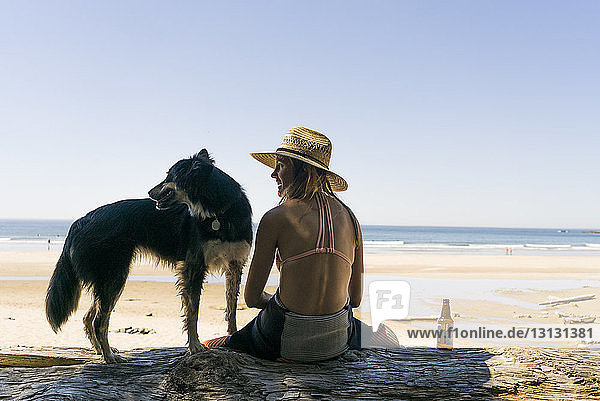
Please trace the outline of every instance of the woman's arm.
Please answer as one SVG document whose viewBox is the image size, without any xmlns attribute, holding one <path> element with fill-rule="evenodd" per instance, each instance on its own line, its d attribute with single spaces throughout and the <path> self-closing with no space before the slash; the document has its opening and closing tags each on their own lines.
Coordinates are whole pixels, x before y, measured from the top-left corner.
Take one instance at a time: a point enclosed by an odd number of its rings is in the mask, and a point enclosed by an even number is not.
<svg viewBox="0 0 600 401">
<path fill-rule="evenodd" d="M 245 301 L 248 307 L 264 308 L 271 295 L 263 291 L 273 264 L 275 252 L 277 245 L 277 239 L 278 227 L 277 214 L 273 208 L 264 215 L 259 224 L 256 237 L 254 253 L 252 259 L 248 275 L 244 293 Z"/>
<path fill-rule="evenodd" d="M 354 262 L 352 266 L 352 271 L 348 289 L 350 298 L 350 303 L 351 307 L 355 308 L 359 306 L 362 300 L 363 286 L 363 279 L 362 277 L 364 272 L 363 257 L 363 248 L 362 233 L 359 224 L 358 227 L 358 243 L 355 249 Z"/>
</svg>

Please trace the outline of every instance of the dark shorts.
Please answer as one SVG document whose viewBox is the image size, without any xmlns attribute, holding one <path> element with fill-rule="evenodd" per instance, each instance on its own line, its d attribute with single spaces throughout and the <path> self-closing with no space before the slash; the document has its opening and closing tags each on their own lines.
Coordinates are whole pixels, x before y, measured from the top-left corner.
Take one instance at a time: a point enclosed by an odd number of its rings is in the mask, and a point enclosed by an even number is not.
<svg viewBox="0 0 600 401">
<path fill-rule="evenodd" d="M 244 327 L 229 337 L 226 342 L 227 347 L 264 359 L 275 360 L 281 357 L 282 334 L 286 317 L 286 312 L 292 312 L 285 308 L 279 299 L 277 292 L 268 302 L 264 309 L 251 321 Z M 348 303 L 344 308 L 348 311 L 347 345 L 347 349 L 361 349 L 360 327 L 361 323 L 352 314 L 352 309 Z"/>
</svg>

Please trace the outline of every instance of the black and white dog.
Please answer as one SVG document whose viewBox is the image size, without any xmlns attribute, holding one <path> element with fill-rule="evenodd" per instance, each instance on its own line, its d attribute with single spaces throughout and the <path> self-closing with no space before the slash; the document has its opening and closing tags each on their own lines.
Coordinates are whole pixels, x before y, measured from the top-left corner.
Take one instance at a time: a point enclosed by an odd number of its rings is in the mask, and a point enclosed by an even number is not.
<svg viewBox="0 0 600 401">
<path fill-rule="evenodd" d="M 165 180 L 149 191 L 150 199 L 125 200 L 103 206 L 89 213 L 72 224 L 48 288 L 46 299 L 46 316 L 55 333 L 77 308 L 82 286 L 90 290 L 93 300 L 91 307 L 83 319 L 85 331 L 97 353 L 101 353 L 107 363 L 124 361 L 109 347 L 108 330 L 110 315 L 124 287 L 132 261 L 139 254 L 149 254 L 154 260 L 170 265 L 178 274 L 177 285 L 181 294 L 184 312 L 184 326 L 188 336 L 189 349 L 192 354 L 202 348 L 197 332 L 198 309 L 203 282 L 207 273 L 224 273 L 226 277 L 226 303 L 225 316 L 230 334 L 236 331 L 236 309 L 243 266 L 247 261 L 252 241 L 251 206 L 241 186 L 233 179 L 215 166 L 207 151 L 203 149 L 193 157 L 181 160 L 171 167 Z"/>
</svg>

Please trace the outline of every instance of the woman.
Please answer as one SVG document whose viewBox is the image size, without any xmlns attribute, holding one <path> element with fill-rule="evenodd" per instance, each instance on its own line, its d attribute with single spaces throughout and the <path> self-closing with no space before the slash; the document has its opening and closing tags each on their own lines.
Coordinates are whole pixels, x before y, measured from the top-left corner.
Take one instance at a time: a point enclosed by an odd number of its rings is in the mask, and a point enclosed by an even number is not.
<svg viewBox="0 0 600 401">
<path fill-rule="evenodd" d="M 350 349 L 359 349 L 361 342 L 361 323 L 352 316 L 352 308 L 360 305 L 362 295 L 363 252 L 361 231 L 357 219 L 349 208 L 335 196 L 334 191 L 347 190 L 346 180 L 328 169 L 332 146 L 328 138 L 319 132 L 303 127 L 294 127 L 285 136 L 276 152 L 250 153 L 255 159 L 275 170 L 271 175 L 276 181 L 281 200 L 278 206 L 267 212 L 260 221 L 256 237 L 255 248 L 245 288 L 245 300 L 248 306 L 263 309 L 256 318 L 231 336 L 208 341 L 204 344 L 211 346 L 222 345 L 266 359 L 281 359 L 305 362 L 323 360 L 335 357 Z M 264 290 L 274 259 L 280 272 L 280 285 L 275 295 L 267 294 Z"/>
</svg>

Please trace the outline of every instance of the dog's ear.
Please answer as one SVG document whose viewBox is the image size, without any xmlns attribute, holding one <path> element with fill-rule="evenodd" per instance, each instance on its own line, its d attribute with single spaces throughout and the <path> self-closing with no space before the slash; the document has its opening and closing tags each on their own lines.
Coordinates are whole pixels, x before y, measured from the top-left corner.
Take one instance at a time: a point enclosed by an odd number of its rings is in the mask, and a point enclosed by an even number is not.
<svg viewBox="0 0 600 401">
<path fill-rule="evenodd" d="M 214 169 L 214 164 L 212 160 L 210 160 L 210 164 L 207 164 L 206 160 L 194 160 L 192 163 L 190 170 L 191 171 L 200 169 L 204 167 L 209 171 L 213 171 L 211 170 Z M 210 168 L 207 167 L 211 166 L 210 167 Z"/>
<path fill-rule="evenodd" d="M 190 173 L 195 172 L 202 172 L 202 176 L 208 177 L 211 173 L 214 168 L 215 168 L 214 163 L 212 159 L 206 159 L 202 157 L 196 157 L 197 155 L 193 157 L 191 166 L 190 167 Z"/>
<path fill-rule="evenodd" d="M 208 152 L 204 147 L 203 149 L 193 156 L 193 159 L 199 160 L 200 159 L 207 161 L 208 161 L 213 164 L 214 164 L 214 161 L 210 156 Z"/>
<path fill-rule="evenodd" d="M 214 164 L 209 163 L 205 160 L 193 160 L 193 161 L 190 167 L 189 173 L 186 177 L 186 187 L 190 188 L 191 187 L 195 188 L 196 194 L 202 194 L 206 190 L 207 184 L 215 168 Z"/>
</svg>

